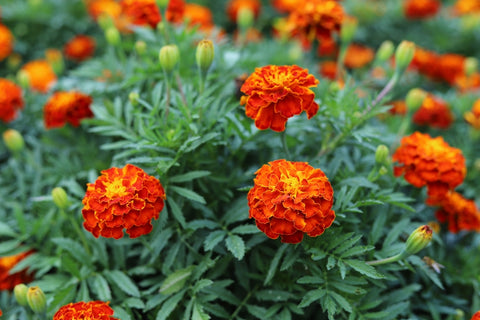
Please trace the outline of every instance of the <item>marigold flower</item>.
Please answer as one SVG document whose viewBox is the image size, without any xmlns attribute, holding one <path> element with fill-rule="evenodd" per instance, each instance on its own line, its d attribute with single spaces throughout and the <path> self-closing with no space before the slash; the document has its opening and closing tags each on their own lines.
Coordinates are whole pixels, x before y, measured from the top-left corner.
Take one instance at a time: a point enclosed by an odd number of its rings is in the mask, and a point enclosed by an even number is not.
<svg viewBox="0 0 480 320">
<path fill-rule="evenodd" d="M 53 320 L 118 320 L 120 319 L 113 317 L 114 311 L 109 305 L 109 302 L 98 301 L 94 301 L 86 302 L 81 301 L 76 303 L 70 303 L 61 307 L 53 316 Z"/>
<path fill-rule="evenodd" d="M 165 16 L 166 20 L 171 22 L 174 23 L 179 23 L 183 22 L 185 9 L 186 4 L 185 4 L 184 0 L 169 0 L 167 8 L 165 12 Z"/>
<path fill-rule="evenodd" d="M 27 283 L 33 281 L 33 275 L 29 274 L 27 269 L 11 274 L 10 275 L 10 270 L 17 264 L 22 260 L 34 252 L 31 250 L 16 255 L 0 257 L 0 290 L 13 290 L 16 285 L 22 283 Z"/>
<path fill-rule="evenodd" d="M 250 217 L 255 219 L 257 227 L 270 238 L 275 239 L 280 236 L 283 243 L 297 243 L 301 242 L 305 233 L 311 237 L 320 236 L 326 228 L 330 227 L 335 218 L 335 212 L 331 210 L 333 203 L 333 188 L 322 170 L 314 168 L 305 162 L 293 162 L 282 159 L 267 163 L 256 171 L 256 177 L 254 181 L 254 186 L 247 195 Z"/>
<path fill-rule="evenodd" d="M 480 89 L 480 73 L 476 72 L 469 76 L 468 76 L 464 74 L 459 76 L 455 78 L 455 82 L 454 84 L 459 91 L 463 93 L 466 92 L 470 91 L 474 91 Z"/>
<path fill-rule="evenodd" d="M 479 130 L 480 130 L 480 99 L 479 99 L 474 102 L 474 103 L 471 111 L 468 111 L 464 113 L 464 117 L 465 121 L 471 125 L 474 129 Z"/>
<path fill-rule="evenodd" d="M 247 116 L 255 120 L 256 127 L 262 130 L 269 128 L 279 132 L 284 131 L 287 119 L 304 111 L 305 110 L 309 119 L 315 115 L 319 108 L 318 104 L 314 102 L 314 92 L 308 88 L 315 87 L 319 82 L 314 76 L 308 73 L 308 70 L 295 65 L 291 66 L 276 66 L 271 65 L 259 68 L 256 68 L 254 73 L 249 76 L 240 89 L 245 95 L 240 99 L 240 104 L 245 106 Z"/>
<path fill-rule="evenodd" d="M 271 3 L 274 8 L 281 13 L 294 11 L 298 6 L 298 0 L 271 0 Z"/>
<path fill-rule="evenodd" d="M 411 184 L 416 187 L 421 187 L 427 185 L 429 196 L 441 195 L 446 193 L 449 189 L 453 189 L 462 183 L 466 173 L 465 159 L 460 149 L 454 148 L 450 146 L 440 137 L 433 138 L 429 135 L 418 132 L 414 132 L 413 134 L 402 138 L 401 144 L 392 157 L 393 161 L 396 161 L 399 165 L 394 167 L 394 175 L 398 177 L 403 174 L 405 179 Z"/>
<path fill-rule="evenodd" d="M 412 19 L 422 19 L 431 17 L 436 15 L 440 9 L 441 6 L 441 2 L 437 0 L 405 0 L 403 6 L 404 4 L 404 13 L 407 18 Z"/>
<path fill-rule="evenodd" d="M 90 108 L 93 99 L 88 95 L 74 91 L 67 92 L 61 91 L 55 93 L 47 102 L 44 107 L 44 119 L 45 127 L 48 129 L 56 128 L 64 126 L 67 122 L 76 127 L 80 126 L 80 121 L 85 118 L 90 118 L 94 116 Z"/>
<path fill-rule="evenodd" d="M 0 78 L 0 120 L 5 122 L 9 122 L 15 119 L 17 115 L 17 111 L 23 108 L 24 103 L 23 101 L 21 88 L 14 83 L 7 79 Z"/>
<path fill-rule="evenodd" d="M 332 36 L 322 36 L 318 39 L 319 43 L 317 49 L 317 55 L 321 57 L 330 56 L 336 56 L 338 53 L 338 49 L 337 44 Z"/>
<path fill-rule="evenodd" d="M 203 31 L 209 31 L 214 28 L 213 17 L 212 13 L 209 8 L 198 4 L 192 3 L 185 3 L 184 18 L 186 22 L 187 20 L 190 27 L 194 27 L 198 26 L 199 29 Z"/>
<path fill-rule="evenodd" d="M 250 10 L 253 14 L 254 17 L 257 18 L 260 12 L 261 7 L 261 3 L 257 0 L 230 0 L 227 4 L 227 14 L 229 17 L 231 21 L 237 22 L 237 20 L 238 12 L 242 9 L 246 9 Z"/>
<path fill-rule="evenodd" d="M 457 0 L 455 4 L 454 5 L 454 9 L 455 13 L 459 15 L 470 14 L 476 12 L 480 12 L 480 0 Z"/>
<path fill-rule="evenodd" d="M 439 57 L 436 53 L 422 48 L 416 47 L 415 50 L 414 56 L 411 63 L 410 62 L 409 68 L 418 70 L 422 74 L 434 80 L 438 80 L 440 76 L 439 75 L 437 66 Z"/>
<path fill-rule="evenodd" d="M 120 16 L 122 10 L 120 5 L 117 1 L 113 0 L 92 0 L 88 2 L 87 7 L 88 12 L 93 19 L 96 20 L 102 15 L 105 15 L 114 18 Z"/>
<path fill-rule="evenodd" d="M 444 81 L 450 84 L 454 84 L 457 77 L 459 77 L 464 74 L 465 69 L 464 67 L 466 58 L 464 56 L 457 54 L 444 54 L 440 55 L 437 61 L 437 66 L 440 78 Z"/>
<path fill-rule="evenodd" d="M 79 62 L 87 59 L 93 56 L 95 49 L 96 44 L 94 39 L 88 36 L 84 35 L 77 35 L 65 44 L 64 48 L 65 56 L 75 61 Z"/>
<path fill-rule="evenodd" d="M 319 73 L 324 77 L 333 80 L 336 78 L 337 70 L 337 62 L 333 60 L 328 60 L 320 63 Z"/>
<path fill-rule="evenodd" d="M 407 112 L 407 108 L 406 104 L 404 100 L 396 100 L 389 103 L 392 107 L 393 108 L 389 109 L 389 113 L 393 115 L 405 115 Z"/>
<path fill-rule="evenodd" d="M 102 175 L 93 183 L 87 184 L 87 190 L 82 202 L 84 206 L 82 213 L 85 220 L 84 227 L 96 237 L 100 236 L 118 239 L 122 237 L 124 228 L 132 239 L 150 233 L 153 227 L 151 223 L 152 218 L 157 219 L 164 206 L 165 192 L 159 180 L 147 174 L 142 169 L 128 163 L 123 169 L 115 167 L 101 171 Z"/>
<path fill-rule="evenodd" d="M 427 199 L 427 204 L 434 206 L 440 206 L 439 210 L 435 213 L 436 217 L 440 223 L 447 223 L 449 231 L 453 233 L 456 233 L 463 230 L 480 232 L 480 213 L 474 201 L 466 199 L 459 193 L 454 191 L 450 191 L 442 196 L 432 196 Z"/>
<path fill-rule="evenodd" d="M 161 20 L 160 12 L 155 0 L 122 0 L 120 3 L 122 10 L 122 14 L 126 16 L 132 25 L 144 26 L 148 25 L 154 29 Z"/>
<path fill-rule="evenodd" d="M 27 63 L 20 69 L 27 74 L 29 80 L 29 84 L 32 90 L 37 91 L 41 93 L 46 93 L 56 81 L 57 77 L 52 68 L 50 64 L 45 60 L 35 60 Z"/>
<path fill-rule="evenodd" d="M 472 316 L 471 320 L 480 320 L 480 311 L 478 311 Z M 479 5 L 480 7 L 480 4 Z"/>
<path fill-rule="evenodd" d="M 1 61 L 7 57 L 12 53 L 13 49 L 14 38 L 9 28 L 4 25 L 0 23 L 0 61 Z"/>
<path fill-rule="evenodd" d="M 445 129 L 449 127 L 453 121 L 453 115 L 449 107 L 445 101 L 431 94 L 427 94 L 422 104 L 418 110 L 414 114 L 412 120 L 415 124 L 420 125 L 427 125 L 441 129 Z"/>
<path fill-rule="evenodd" d="M 360 68 L 365 66 L 373 60 L 375 56 L 375 51 L 368 47 L 362 45 L 356 44 L 352 44 L 348 46 L 345 56 L 344 65 L 348 68 L 354 69 L 356 68 Z"/>
</svg>

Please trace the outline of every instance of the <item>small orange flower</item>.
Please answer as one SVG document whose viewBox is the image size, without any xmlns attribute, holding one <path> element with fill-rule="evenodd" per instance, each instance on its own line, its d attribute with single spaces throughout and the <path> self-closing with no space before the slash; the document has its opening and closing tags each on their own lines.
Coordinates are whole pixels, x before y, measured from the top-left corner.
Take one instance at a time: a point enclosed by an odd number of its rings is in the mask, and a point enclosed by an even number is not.
<svg viewBox="0 0 480 320">
<path fill-rule="evenodd" d="M 330 56 L 336 56 L 338 53 L 338 49 L 337 44 L 335 41 L 334 37 L 330 36 L 321 36 L 318 40 L 319 42 L 317 50 L 317 55 L 321 57 Z"/>
<path fill-rule="evenodd" d="M 184 18 L 185 6 L 186 4 L 184 0 L 170 0 L 168 3 L 167 10 L 166 8 L 165 14 L 166 20 L 171 22 L 174 23 L 179 23 L 183 22 Z"/>
<path fill-rule="evenodd" d="M 80 121 L 85 118 L 90 118 L 94 116 L 90 108 L 93 99 L 88 95 L 74 91 L 66 92 L 62 91 L 60 92 L 56 92 L 47 102 L 44 107 L 44 119 L 45 127 L 48 129 L 56 128 L 64 126 L 67 122 L 76 127 L 80 126 Z"/>
<path fill-rule="evenodd" d="M 128 163 L 123 169 L 115 167 L 101 171 L 102 175 L 93 183 L 87 184 L 87 190 L 82 202 L 84 206 L 82 213 L 85 220 L 84 227 L 96 237 L 100 236 L 118 239 L 123 237 L 123 228 L 131 238 L 135 238 L 150 233 L 153 227 L 151 223 L 152 218 L 157 219 L 164 206 L 165 192 L 159 180 L 147 174 L 142 169 Z"/>
<path fill-rule="evenodd" d="M 480 12 L 480 0 L 457 0 L 455 4 L 454 5 L 454 10 L 456 14 L 461 15 L 474 13 L 476 12 Z"/>
<path fill-rule="evenodd" d="M 161 20 L 160 12 L 155 0 L 123 0 L 120 2 L 122 10 L 122 14 L 126 16 L 132 25 L 144 26 L 148 25 L 154 29 Z"/>
<path fill-rule="evenodd" d="M 114 311 L 110 306 L 108 302 L 98 301 L 85 302 L 81 301 L 76 303 L 70 303 L 66 305 L 61 307 L 53 316 L 53 320 L 77 320 L 81 319 L 90 320 L 120 320 L 113 317 Z"/>
<path fill-rule="evenodd" d="M 240 89 L 246 95 L 241 97 L 240 104 L 245 106 L 247 116 L 255 120 L 255 124 L 257 128 L 263 130 L 269 128 L 279 132 L 284 131 L 287 119 L 304 111 L 305 110 L 309 119 L 315 115 L 319 108 L 318 104 L 314 102 L 314 92 L 308 88 L 315 87 L 319 82 L 314 76 L 308 73 L 308 70 L 295 65 L 291 66 L 276 66 L 270 65 L 260 68 L 256 68 L 254 73 L 250 75 Z"/>
<path fill-rule="evenodd" d="M 4 315 L 3 314 L 2 310 L 0 308 L 0 316 Z"/>
<path fill-rule="evenodd" d="M 480 73 L 476 72 L 468 76 L 465 74 L 459 75 L 459 76 L 455 78 L 455 82 L 454 84 L 459 91 L 463 93 L 465 92 L 479 90 L 480 88 Z"/>
<path fill-rule="evenodd" d="M 472 316 L 471 320 L 480 320 L 480 311 L 478 311 Z M 480 2 L 479 5 L 480 7 Z"/>
<path fill-rule="evenodd" d="M 420 107 L 414 114 L 412 120 L 415 124 L 420 125 L 427 125 L 441 129 L 445 129 L 449 127 L 453 121 L 453 115 L 449 107 L 445 101 L 431 94 L 428 94 Z"/>
<path fill-rule="evenodd" d="M 24 104 L 22 96 L 22 89 L 8 79 L 0 78 L 0 120 L 5 122 L 9 122 L 15 119 L 17 115 L 17 110 L 22 109 Z"/>
<path fill-rule="evenodd" d="M 185 3 L 184 17 L 185 21 L 188 21 L 188 26 L 193 27 L 198 26 L 200 30 L 205 31 L 209 31 L 214 28 L 213 17 L 212 13 L 209 8 L 198 4 L 192 3 Z"/>
<path fill-rule="evenodd" d="M 454 148 L 450 146 L 440 137 L 433 138 L 429 135 L 418 132 L 414 132 L 412 135 L 402 138 L 400 147 L 394 152 L 392 159 L 398 163 L 394 168 L 394 173 L 397 177 L 403 174 L 405 179 L 411 184 L 416 187 L 421 187 L 427 185 L 429 196 L 433 196 L 445 194 L 448 190 L 453 189 L 462 183 L 466 174 L 466 170 L 465 159 L 460 149 Z"/>
<path fill-rule="evenodd" d="M 92 57 L 95 50 L 96 43 L 94 39 L 88 36 L 84 35 L 77 35 L 65 44 L 64 48 L 65 56 L 75 61 L 79 62 L 87 59 Z"/>
<path fill-rule="evenodd" d="M 31 250 L 22 253 L 11 256 L 0 257 L 0 290 L 13 290 L 16 285 L 22 283 L 27 283 L 33 281 L 33 275 L 29 274 L 27 269 L 11 274 L 10 275 L 10 270 L 22 260 L 34 252 Z"/>
<path fill-rule="evenodd" d="M 37 91 L 41 93 L 45 93 L 53 86 L 57 79 L 56 75 L 50 64 L 45 60 L 35 60 L 27 63 L 20 69 L 25 71 L 28 76 L 30 86 L 32 90 Z"/>
<path fill-rule="evenodd" d="M 13 49 L 14 38 L 10 30 L 4 25 L 0 23 L 0 61 L 4 60 L 7 57 L 12 53 Z"/>
<path fill-rule="evenodd" d="M 261 3 L 257 0 L 230 0 L 227 4 L 227 15 L 229 16 L 230 20 L 236 22 L 237 20 L 238 12 L 242 9 L 249 9 L 253 14 L 255 19 L 256 18 L 257 18 L 260 12 L 261 7 Z"/>
<path fill-rule="evenodd" d="M 100 16 L 105 15 L 110 17 L 114 19 L 120 16 L 122 10 L 120 4 L 114 0 L 92 0 L 87 2 L 87 10 L 91 17 L 96 21 Z"/>
<path fill-rule="evenodd" d="M 395 115 L 404 115 L 407 113 L 407 109 L 406 104 L 404 100 L 397 100 L 389 103 L 390 105 L 391 103 L 392 107 L 389 111 L 390 114 Z"/>
<path fill-rule="evenodd" d="M 440 9 L 441 5 L 441 2 L 437 0 L 404 0 L 404 12 L 406 17 L 410 19 L 422 19 L 431 17 L 436 15 Z"/>
<path fill-rule="evenodd" d="M 335 218 L 335 212 L 331 210 L 333 203 L 333 188 L 322 170 L 314 168 L 305 162 L 293 162 L 282 159 L 267 163 L 256 171 L 256 177 L 254 181 L 254 186 L 247 195 L 250 217 L 255 219 L 257 227 L 270 238 L 275 239 L 280 236 L 283 243 L 297 243 L 301 242 L 305 233 L 311 237 L 319 236 L 331 225 Z"/>
<path fill-rule="evenodd" d="M 478 210 L 474 201 L 466 199 L 460 194 L 454 191 L 450 191 L 440 197 L 430 197 L 426 203 L 435 206 L 440 206 L 440 208 L 435 214 L 440 223 L 448 223 L 449 232 L 456 233 L 462 230 L 480 232 L 480 211 Z"/>
<path fill-rule="evenodd" d="M 344 65 L 348 68 L 354 69 L 356 68 L 360 68 L 365 66 L 373 60 L 375 56 L 374 50 L 368 47 L 362 45 L 356 44 L 352 44 L 348 46 L 345 56 Z"/>
<path fill-rule="evenodd" d="M 437 61 L 437 66 L 440 78 L 450 84 L 454 84 L 456 79 L 464 74 L 465 57 L 461 55 L 457 54 L 442 54 Z"/>
<path fill-rule="evenodd" d="M 418 47 L 416 46 L 414 56 L 410 65 L 409 68 L 418 70 L 418 72 L 425 75 L 430 78 L 437 81 L 439 77 L 437 64 L 438 65 L 439 56 L 434 52 Z"/>
<path fill-rule="evenodd" d="M 474 129 L 479 130 L 480 130 L 480 99 L 479 99 L 475 101 L 473 105 L 472 110 L 464 113 L 464 117 L 465 121 L 471 125 Z"/>
<path fill-rule="evenodd" d="M 271 0 L 272 6 L 278 11 L 282 13 L 287 12 L 291 12 L 293 11 L 299 6 L 298 1 L 299 0 Z"/>
<path fill-rule="evenodd" d="M 337 70 L 337 62 L 333 60 L 327 60 L 329 61 L 324 61 L 320 63 L 320 67 L 319 72 L 323 77 L 333 80 L 336 78 Z"/>
</svg>

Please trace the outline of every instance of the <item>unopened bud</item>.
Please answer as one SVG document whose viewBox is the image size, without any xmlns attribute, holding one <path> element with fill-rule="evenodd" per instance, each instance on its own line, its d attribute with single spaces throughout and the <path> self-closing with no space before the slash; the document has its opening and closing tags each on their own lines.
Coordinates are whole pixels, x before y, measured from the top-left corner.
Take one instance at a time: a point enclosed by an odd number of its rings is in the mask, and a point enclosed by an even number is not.
<svg viewBox="0 0 480 320">
<path fill-rule="evenodd" d="M 358 21 L 357 19 L 351 16 L 346 16 L 343 21 L 342 24 L 340 33 L 340 37 L 343 43 L 350 43 L 352 40 L 354 36 L 357 29 Z"/>
<path fill-rule="evenodd" d="M 408 238 L 406 242 L 406 246 L 404 251 L 401 255 L 405 258 L 409 256 L 417 253 L 426 247 L 430 242 L 432 238 L 433 232 L 431 228 L 427 225 L 423 225 L 412 232 Z"/>
<path fill-rule="evenodd" d="M 139 95 L 138 92 L 133 91 L 129 93 L 129 100 L 132 105 L 135 106 L 138 104 Z"/>
<path fill-rule="evenodd" d="M 60 50 L 56 49 L 48 49 L 45 51 L 45 55 L 46 59 L 51 66 L 54 71 L 57 75 L 62 73 L 64 69 L 64 63 L 63 56 Z"/>
<path fill-rule="evenodd" d="M 472 57 L 467 57 L 464 63 L 464 71 L 467 77 L 468 76 L 469 76 L 476 72 L 478 69 L 478 61 L 476 58 Z"/>
<path fill-rule="evenodd" d="M 213 61 L 214 55 L 214 49 L 213 42 L 210 40 L 202 40 L 198 43 L 196 51 L 196 62 L 199 68 L 204 72 L 206 72 L 210 67 Z"/>
<path fill-rule="evenodd" d="M 382 144 L 378 146 L 375 153 L 375 160 L 377 164 L 385 165 L 388 164 L 389 160 L 389 150 L 387 146 Z"/>
<path fill-rule="evenodd" d="M 464 310 L 458 309 L 455 310 L 454 320 L 464 320 L 464 317 L 465 315 L 463 311 Z M 475 317 L 474 317 L 471 319 L 475 320 Z M 480 317 L 480 312 L 479 315 Z"/>
<path fill-rule="evenodd" d="M 17 130 L 13 129 L 7 129 L 3 134 L 3 139 L 6 146 L 11 152 L 15 153 L 21 151 L 24 147 L 24 140 L 22 136 Z"/>
<path fill-rule="evenodd" d="M 108 27 L 105 32 L 105 36 L 107 40 L 108 43 L 114 46 L 117 46 L 120 42 L 120 34 L 116 27 Z"/>
<path fill-rule="evenodd" d="M 52 190 L 51 194 L 54 202 L 58 208 L 62 209 L 66 209 L 70 204 L 69 199 L 68 201 L 68 196 L 64 189 L 60 187 L 56 187 Z"/>
<path fill-rule="evenodd" d="M 166 45 L 161 48 L 159 52 L 159 60 L 160 64 L 164 71 L 168 73 L 172 71 L 176 65 L 179 59 L 179 51 L 177 46 L 173 44 L 169 45 Z"/>
<path fill-rule="evenodd" d="M 413 58 L 415 51 L 415 45 L 413 42 L 404 40 L 397 46 L 395 53 L 396 72 L 399 73 L 403 72 L 409 65 L 411 62 Z"/>
<path fill-rule="evenodd" d="M 239 9 L 237 13 L 237 23 L 240 28 L 244 30 L 246 30 L 252 26 L 253 24 L 254 19 L 254 15 L 253 11 L 249 8 L 248 7 L 244 7 L 240 9 Z"/>
<path fill-rule="evenodd" d="M 422 105 L 424 101 L 427 96 L 427 94 L 424 90 L 417 88 L 413 88 L 408 92 L 406 97 L 405 99 L 405 103 L 407 107 L 408 110 L 412 111 L 416 110 Z"/>
<path fill-rule="evenodd" d="M 21 283 L 22 284 L 17 284 L 14 288 L 14 295 L 16 300 L 19 305 L 23 306 L 27 306 L 28 303 L 27 298 L 27 294 L 28 288 L 25 284 Z"/>
<path fill-rule="evenodd" d="M 135 49 L 136 51 L 140 56 L 145 54 L 147 47 L 147 45 L 145 41 L 139 40 L 135 42 Z"/>
<path fill-rule="evenodd" d="M 114 27 L 114 22 L 111 16 L 105 13 L 103 13 L 99 15 L 97 19 L 97 22 L 102 29 L 105 30 L 110 29 L 108 28 Z"/>
<path fill-rule="evenodd" d="M 27 295 L 27 300 L 28 304 L 34 313 L 41 313 L 45 311 L 46 307 L 46 298 L 44 293 L 38 286 L 35 286 L 28 288 Z"/>
<path fill-rule="evenodd" d="M 30 77 L 27 71 L 25 70 L 19 70 L 17 74 L 17 80 L 21 87 L 26 88 L 28 88 L 30 85 Z"/>
<path fill-rule="evenodd" d="M 394 45 L 392 41 L 388 40 L 382 42 L 376 53 L 376 60 L 379 62 L 384 62 L 388 60 L 393 55 L 394 51 Z"/>
<path fill-rule="evenodd" d="M 7 65 L 9 69 L 13 70 L 17 69 L 20 65 L 22 61 L 22 60 L 21 56 L 17 53 L 13 53 L 9 55 L 7 59 Z"/>
<path fill-rule="evenodd" d="M 388 169 L 384 166 L 381 166 L 378 171 L 379 175 L 383 175 L 382 176 L 388 173 Z"/>
</svg>

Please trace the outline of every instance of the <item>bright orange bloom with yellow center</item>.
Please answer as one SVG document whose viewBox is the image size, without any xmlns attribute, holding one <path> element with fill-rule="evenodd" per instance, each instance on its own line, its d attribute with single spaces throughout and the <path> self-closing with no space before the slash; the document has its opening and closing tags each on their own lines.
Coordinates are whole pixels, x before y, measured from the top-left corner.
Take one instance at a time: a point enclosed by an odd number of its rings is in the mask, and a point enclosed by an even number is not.
<svg viewBox="0 0 480 320">
<path fill-rule="evenodd" d="M 21 69 L 28 75 L 29 83 L 32 90 L 37 91 L 42 93 L 46 93 L 56 81 L 57 77 L 54 71 L 49 63 L 45 60 L 35 60 L 25 64 Z"/>
<path fill-rule="evenodd" d="M 65 56 L 75 61 L 79 62 L 87 59 L 93 56 L 95 49 L 96 44 L 94 39 L 88 36 L 84 35 L 78 35 L 73 38 L 67 43 L 65 44 L 64 49 Z"/>
<path fill-rule="evenodd" d="M 407 18 L 413 19 L 417 19 L 428 18 L 433 16 L 437 14 L 441 6 L 441 2 L 437 0 L 404 0 L 404 13 Z"/>
<path fill-rule="evenodd" d="M 114 0 L 87 0 L 87 8 L 88 12 L 93 19 L 97 20 L 99 16 L 104 15 L 114 18 L 120 16 L 122 10 L 120 4 Z"/>
<path fill-rule="evenodd" d="M 118 239 L 122 237 L 124 228 L 131 239 L 150 233 L 153 227 L 151 223 L 152 218 L 157 219 L 164 206 L 165 192 L 159 180 L 149 175 L 140 168 L 128 163 L 123 169 L 115 167 L 101 171 L 102 175 L 93 183 L 87 184 L 87 190 L 83 202 L 84 206 L 82 213 L 85 220 L 84 227 L 96 237 L 100 236 Z"/>
<path fill-rule="evenodd" d="M 88 95 L 76 91 L 66 92 L 60 91 L 62 92 L 56 92 L 47 102 L 44 107 L 44 119 L 45 127 L 48 129 L 56 128 L 64 126 L 67 122 L 76 127 L 80 126 L 80 121 L 85 118 L 90 118 L 94 116 L 90 108 L 93 99 Z"/>
<path fill-rule="evenodd" d="M 270 65 L 260 68 L 256 68 L 254 73 L 249 76 L 240 89 L 245 95 L 241 97 L 240 104 L 245 106 L 247 116 L 255 120 L 255 124 L 257 128 L 263 130 L 269 128 L 278 132 L 284 131 L 287 119 L 304 111 L 305 110 L 309 119 L 315 115 L 319 108 L 318 104 L 314 102 L 314 92 L 308 88 L 315 87 L 319 82 L 314 76 L 308 73 L 308 70 L 295 65 L 291 66 L 278 66 Z"/>
<path fill-rule="evenodd" d="M 53 316 L 53 320 L 120 320 L 113 317 L 114 311 L 108 304 L 102 301 L 97 301 L 85 302 L 81 301 L 83 302 L 71 303 L 61 307 Z"/>
<path fill-rule="evenodd" d="M 471 14 L 476 12 L 480 12 L 480 0 L 457 0 L 455 4 L 454 5 L 454 9 L 456 13 L 460 15 L 467 14 Z"/>
<path fill-rule="evenodd" d="M 411 135 L 402 138 L 400 147 L 394 152 L 392 159 L 398 163 L 394 168 L 394 173 L 397 177 L 403 174 L 405 179 L 411 184 L 416 187 L 427 186 L 429 195 L 432 196 L 445 194 L 449 190 L 453 189 L 462 183 L 466 174 L 466 170 L 465 159 L 460 149 L 454 148 L 450 146 L 440 137 L 432 138 L 430 135 L 416 132 Z"/>
<path fill-rule="evenodd" d="M 436 216 L 439 222 L 448 224 L 449 232 L 456 233 L 462 230 L 480 232 L 480 213 L 474 201 L 466 199 L 460 194 L 454 191 L 450 191 L 440 197 L 430 197 L 427 201 L 428 204 L 441 207 L 436 213 Z"/>
<path fill-rule="evenodd" d="M 443 100 L 431 94 L 428 94 L 420 107 L 414 114 L 412 120 L 415 124 L 420 125 L 426 125 L 442 129 L 446 129 L 450 126 L 454 119 L 453 115 L 447 103 Z"/>
<path fill-rule="evenodd" d="M 479 99 L 475 101 L 473 105 L 472 110 L 464 113 L 464 117 L 465 121 L 471 125 L 474 129 L 479 130 L 480 130 L 480 99 Z"/>
<path fill-rule="evenodd" d="M 472 316 L 471 320 L 480 320 L 480 311 L 478 311 Z"/>
<path fill-rule="evenodd" d="M 11 32 L 7 27 L 0 23 L 0 61 L 1 61 L 10 55 L 13 50 L 13 46 L 14 38 Z"/>
<path fill-rule="evenodd" d="M 283 243 L 298 243 L 302 241 L 304 234 L 313 237 L 321 235 L 326 228 L 330 227 L 335 218 L 335 212 L 331 210 L 333 203 L 333 189 L 328 179 L 322 170 L 313 168 L 307 162 L 293 162 L 282 159 L 267 163 L 256 171 L 256 177 L 254 181 L 254 186 L 247 195 L 250 217 L 255 219 L 257 227 L 270 238 L 275 239 L 280 236 Z"/>
<path fill-rule="evenodd" d="M 277 10 L 282 13 L 285 12 L 290 12 L 295 10 L 299 5 L 298 0 L 271 0 L 272 6 Z"/>
<path fill-rule="evenodd" d="M 13 290 L 16 285 L 22 283 L 27 283 L 33 281 L 33 275 L 29 274 L 26 269 L 12 274 L 10 274 L 10 270 L 22 260 L 34 251 L 28 251 L 22 253 L 11 256 L 0 257 L 0 290 Z"/>
<path fill-rule="evenodd" d="M 17 110 L 22 109 L 24 104 L 22 96 L 22 92 L 21 88 L 14 83 L 7 79 L 0 78 L 0 120 L 5 122 L 9 122 L 15 119 L 17 115 Z"/>
<path fill-rule="evenodd" d="M 250 10 L 254 17 L 255 18 L 257 18 L 260 12 L 261 6 L 261 4 L 259 0 L 230 0 L 227 5 L 227 15 L 229 16 L 230 20 L 236 22 L 237 20 L 239 11 L 243 9 L 248 10 Z"/>
<path fill-rule="evenodd" d="M 184 13 L 184 20 L 187 21 L 190 27 L 194 27 L 198 26 L 199 30 L 206 31 L 206 32 L 211 31 L 214 27 L 213 17 L 212 13 L 209 8 L 198 4 L 192 3 L 186 3 Z"/>
<path fill-rule="evenodd" d="M 348 68 L 354 69 L 356 68 L 360 68 L 365 66 L 373 60 L 375 56 L 374 50 L 368 47 L 362 45 L 356 44 L 352 44 L 348 46 L 345 56 L 344 65 Z"/>
<path fill-rule="evenodd" d="M 148 25 L 154 29 L 161 20 L 160 12 L 155 0 L 123 0 L 119 3 L 121 4 L 122 12 L 127 18 L 127 19 L 132 25 L 144 26 Z"/>
</svg>

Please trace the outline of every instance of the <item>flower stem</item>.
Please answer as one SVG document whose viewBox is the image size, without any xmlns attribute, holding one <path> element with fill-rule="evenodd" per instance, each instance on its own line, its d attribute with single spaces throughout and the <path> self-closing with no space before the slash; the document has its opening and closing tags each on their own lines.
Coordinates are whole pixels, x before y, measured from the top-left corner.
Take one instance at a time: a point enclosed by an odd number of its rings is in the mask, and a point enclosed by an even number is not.
<svg viewBox="0 0 480 320">
<path fill-rule="evenodd" d="M 403 252 L 394 256 L 387 258 L 376 260 L 370 261 L 368 261 L 365 263 L 373 266 L 375 265 L 379 265 L 395 262 L 399 260 L 404 258 Z"/>
<path fill-rule="evenodd" d="M 281 140 L 282 146 L 284 150 L 286 157 L 290 159 L 291 157 L 290 151 L 289 151 L 287 142 L 287 138 L 286 129 L 281 133 Z"/>
<path fill-rule="evenodd" d="M 64 209 L 59 209 L 61 214 L 62 215 L 68 219 L 73 226 L 81 241 L 86 252 L 89 256 L 91 256 L 91 252 L 89 248 L 87 239 L 86 239 L 85 235 L 81 230 L 78 225 L 78 221 L 75 220 L 72 214 L 68 214 Z"/>
</svg>

